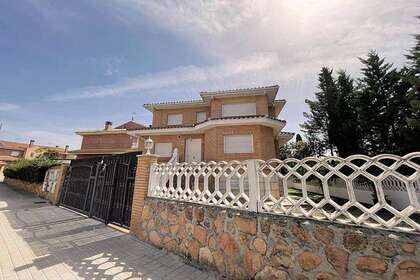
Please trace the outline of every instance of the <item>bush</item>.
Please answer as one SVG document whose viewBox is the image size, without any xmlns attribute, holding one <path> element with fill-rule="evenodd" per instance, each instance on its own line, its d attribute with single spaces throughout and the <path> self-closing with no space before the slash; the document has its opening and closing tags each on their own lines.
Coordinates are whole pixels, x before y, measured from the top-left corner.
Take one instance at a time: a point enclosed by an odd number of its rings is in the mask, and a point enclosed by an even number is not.
<svg viewBox="0 0 420 280">
<path fill-rule="evenodd" d="M 29 182 L 43 182 L 45 177 L 46 172 L 50 167 L 58 165 L 58 161 L 52 159 L 48 157 L 44 157 L 41 155 L 36 158 L 32 160 L 22 159 L 18 160 L 11 164 L 7 165 L 4 171 L 4 175 L 7 177 L 21 180 Z"/>
</svg>

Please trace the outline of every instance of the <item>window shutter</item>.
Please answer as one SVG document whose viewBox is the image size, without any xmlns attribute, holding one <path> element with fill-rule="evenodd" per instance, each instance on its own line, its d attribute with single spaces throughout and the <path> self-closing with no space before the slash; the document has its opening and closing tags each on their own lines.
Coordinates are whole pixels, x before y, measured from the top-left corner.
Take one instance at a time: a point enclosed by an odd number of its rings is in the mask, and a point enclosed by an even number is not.
<svg viewBox="0 0 420 280">
<path fill-rule="evenodd" d="M 181 114 L 169 114 L 168 117 L 168 125 L 182 125 L 183 119 L 183 115 Z"/>
<path fill-rule="evenodd" d="M 172 143 L 156 143 L 155 146 L 155 154 L 159 155 L 161 157 L 168 157 L 172 156 Z"/>
<path fill-rule="evenodd" d="M 206 112 L 197 112 L 196 117 L 196 122 L 199 123 L 200 123 L 206 120 L 207 119 Z"/>
<path fill-rule="evenodd" d="M 252 153 L 253 151 L 253 136 L 251 135 L 227 135 L 225 136 L 224 137 L 224 153 Z"/>
<path fill-rule="evenodd" d="M 256 115 L 256 103 L 235 103 L 233 104 L 223 104 L 222 107 L 222 116 L 224 117 L 235 116 L 239 116 Z"/>
</svg>

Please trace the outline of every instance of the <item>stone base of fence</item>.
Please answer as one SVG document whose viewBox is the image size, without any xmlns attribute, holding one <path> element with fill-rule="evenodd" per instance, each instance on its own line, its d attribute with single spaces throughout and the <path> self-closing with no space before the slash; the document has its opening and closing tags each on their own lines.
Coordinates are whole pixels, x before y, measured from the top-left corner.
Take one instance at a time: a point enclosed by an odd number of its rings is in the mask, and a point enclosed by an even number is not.
<svg viewBox="0 0 420 280">
<path fill-rule="evenodd" d="M 185 257 L 191 261 L 215 270 L 229 278 L 238 279 L 368 279 L 420 279 L 420 235 L 411 234 L 343 225 L 268 214 L 257 213 L 155 198 L 144 198 L 141 216 L 131 221 L 137 225 L 136 234 L 139 238 L 156 246 Z"/>
</svg>

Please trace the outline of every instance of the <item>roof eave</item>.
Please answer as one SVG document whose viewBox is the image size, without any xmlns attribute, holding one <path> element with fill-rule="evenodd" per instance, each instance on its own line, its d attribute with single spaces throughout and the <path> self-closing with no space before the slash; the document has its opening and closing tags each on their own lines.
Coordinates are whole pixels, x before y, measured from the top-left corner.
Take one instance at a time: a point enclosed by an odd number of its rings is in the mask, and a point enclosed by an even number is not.
<svg viewBox="0 0 420 280">
<path fill-rule="evenodd" d="M 274 86 L 263 87 L 257 88 L 248 88 L 233 90 L 220 91 L 208 92 L 201 92 L 200 95 L 204 101 L 208 101 L 212 99 L 213 98 L 229 98 L 243 96 L 248 96 L 267 95 L 269 102 L 273 102 L 278 91 L 279 87 L 278 85 L 274 85 Z"/>
<path fill-rule="evenodd" d="M 208 103 L 204 101 L 200 100 L 195 100 L 193 101 L 184 101 L 176 102 L 156 103 L 148 103 L 143 105 L 144 108 L 149 111 L 152 112 L 156 110 L 165 109 L 178 109 L 187 108 L 200 107 L 204 107 L 208 105 Z"/>
<path fill-rule="evenodd" d="M 104 135 L 121 134 L 126 134 L 127 130 L 128 129 L 114 129 L 112 130 L 107 130 L 89 131 L 79 131 L 75 132 L 76 134 L 81 136 L 94 135 Z"/>
<path fill-rule="evenodd" d="M 269 118 L 264 118 L 258 117 L 256 118 L 248 118 L 228 119 L 224 119 L 210 120 L 197 125 L 193 127 L 162 128 L 157 129 L 153 129 L 135 130 L 128 132 L 129 135 L 138 136 L 168 135 L 177 134 L 199 134 L 204 132 L 204 130 L 220 126 L 227 126 L 250 125 L 262 125 L 267 126 L 273 128 L 276 134 L 282 130 L 286 124 L 286 122 L 281 120 L 276 120 Z"/>
</svg>

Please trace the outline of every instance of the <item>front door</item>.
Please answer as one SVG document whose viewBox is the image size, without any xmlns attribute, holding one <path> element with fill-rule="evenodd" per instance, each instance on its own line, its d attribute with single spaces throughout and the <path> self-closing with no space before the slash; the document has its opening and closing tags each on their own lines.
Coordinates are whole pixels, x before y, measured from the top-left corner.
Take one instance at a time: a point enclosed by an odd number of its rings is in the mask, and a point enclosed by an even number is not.
<svg viewBox="0 0 420 280">
<path fill-rule="evenodd" d="M 186 142 L 186 147 L 185 156 L 186 162 L 200 162 L 201 160 L 201 155 L 202 139 L 198 138 L 194 139 L 187 139 Z"/>
</svg>

